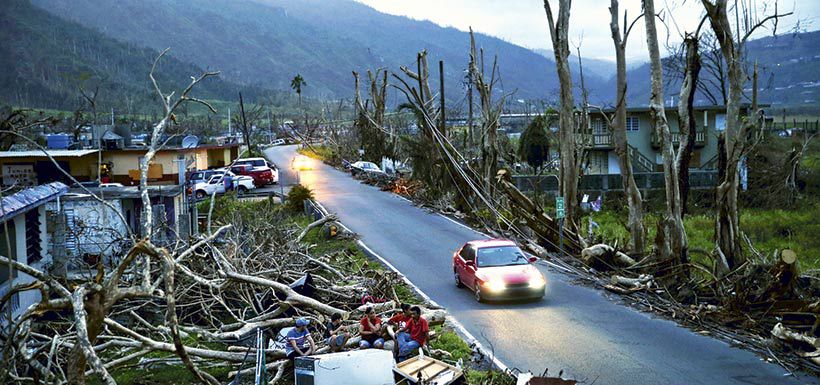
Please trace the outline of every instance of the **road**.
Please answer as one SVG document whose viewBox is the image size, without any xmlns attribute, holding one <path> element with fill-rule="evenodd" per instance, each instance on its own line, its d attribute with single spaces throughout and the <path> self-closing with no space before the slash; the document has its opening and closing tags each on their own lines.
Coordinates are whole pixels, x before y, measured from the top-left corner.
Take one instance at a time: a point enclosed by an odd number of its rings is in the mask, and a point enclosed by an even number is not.
<svg viewBox="0 0 820 385">
<path fill-rule="evenodd" d="M 486 347 L 492 347 L 500 360 L 508 366 L 539 373 L 548 367 L 553 374 L 562 369 L 577 379 L 596 384 L 776 384 L 820 383 L 815 377 L 784 377 L 785 371 L 779 366 L 767 363 L 753 353 L 732 347 L 721 341 L 696 334 L 669 321 L 639 312 L 620 304 L 606 292 L 572 284 L 570 278 L 550 268 L 539 266 L 548 279 L 547 294 L 544 300 L 527 303 L 478 304 L 469 291 L 455 288 L 451 274 L 451 254 L 463 243 L 483 236 L 444 217 L 419 208 L 400 197 L 360 183 L 349 175 L 311 159 L 306 159 L 313 169 L 299 172 L 298 179 L 313 190 L 316 198 L 331 212 L 335 212 L 346 226 L 360 235 L 369 248 L 390 262 L 424 292 L 441 305 Z M 280 177 L 288 184 L 295 180 L 290 164 L 295 154 L 296 146 L 281 146 L 265 150 L 266 156 L 280 167 Z"/>
</svg>

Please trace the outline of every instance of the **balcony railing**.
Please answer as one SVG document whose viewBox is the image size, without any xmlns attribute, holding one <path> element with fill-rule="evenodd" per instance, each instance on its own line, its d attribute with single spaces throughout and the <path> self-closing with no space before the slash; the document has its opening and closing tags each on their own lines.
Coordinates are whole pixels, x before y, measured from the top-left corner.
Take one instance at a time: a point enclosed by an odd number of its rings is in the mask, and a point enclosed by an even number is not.
<svg viewBox="0 0 820 385">
<path fill-rule="evenodd" d="M 577 140 L 582 143 L 589 145 L 597 149 L 610 149 L 614 148 L 614 143 L 612 139 L 612 135 L 609 133 L 585 133 L 578 135 Z"/>
<path fill-rule="evenodd" d="M 697 147 L 705 146 L 706 142 L 706 133 L 703 129 L 696 131 L 695 137 L 695 141 L 694 145 Z M 661 148 L 661 143 L 659 135 L 656 133 L 652 133 L 652 143 L 653 147 L 657 148 Z M 679 144 L 682 135 L 678 132 L 672 132 L 671 136 L 673 144 Z"/>
</svg>

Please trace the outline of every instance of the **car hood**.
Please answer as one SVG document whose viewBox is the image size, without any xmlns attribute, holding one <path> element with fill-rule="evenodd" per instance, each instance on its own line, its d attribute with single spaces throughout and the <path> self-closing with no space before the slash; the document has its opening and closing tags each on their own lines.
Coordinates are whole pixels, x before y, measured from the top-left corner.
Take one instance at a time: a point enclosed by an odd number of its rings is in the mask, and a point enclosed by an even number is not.
<svg viewBox="0 0 820 385">
<path fill-rule="evenodd" d="M 501 279 L 508 284 L 522 283 L 527 281 L 531 276 L 540 275 L 540 271 L 531 264 L 527 264 L 523 265 L 496 266 L 490 267 L 479 267 L 476 273 L 482 280 Z"/>
</svg>

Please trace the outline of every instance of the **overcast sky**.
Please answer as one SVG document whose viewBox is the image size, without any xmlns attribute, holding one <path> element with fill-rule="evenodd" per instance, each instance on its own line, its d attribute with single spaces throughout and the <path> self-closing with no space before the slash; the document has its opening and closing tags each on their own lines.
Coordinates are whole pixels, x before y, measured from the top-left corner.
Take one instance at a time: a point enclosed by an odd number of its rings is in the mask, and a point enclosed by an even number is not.
<svg viewBox="0 0 820 385">
<path fill-rule="evenodd" d="M 551 49 L 547 27 L 547 20 L 542 0 L 355 0 L 386 13 L 406 16 L 416 19 L 429 20 L 438 24 L 466 31 L 470 25 L 476 31 L 492 35 L 525 47 Z M 572 6 L 570 20 L 570 38 L 573 46 L 581 43 L 582 56 L 614 60 L 613 47 L 609 27 L 610 16 L 608 8 L 610 0 L 574 0 Z M 703 14 L 701 2 L 696 0 L 656 0 L 656 11 L 665 10 L 674 17 L 674 24 L 671 18 L 667 18 L 671 30 L 670 41 L 680 41 L 679 31 L 694 31 Z M 820 0 L 780 1 L 780 12 L 795 10 L 795 15 L 781 21 L 778 27 L 778 33 L 792 29 L 798 20 L 803 29 L 814 30 L 820 27 Z M 631 60 L 645 60 L 648 56 L 646 49 L 644 24 L 640 21 L 633 29 L 628 41 L 627 56 Z M 639 14 L 641 0 L 621 0 L 621 14 L 627 9 L 630 19 Z M 662 23 L 657 23 L 661 39 L 665 40 L 666 30 Z M 771 34 L 771 30 L 763 30 L 755 35 Z M 555 9 L 558 0 L 552 2 Z"/>
</svg>

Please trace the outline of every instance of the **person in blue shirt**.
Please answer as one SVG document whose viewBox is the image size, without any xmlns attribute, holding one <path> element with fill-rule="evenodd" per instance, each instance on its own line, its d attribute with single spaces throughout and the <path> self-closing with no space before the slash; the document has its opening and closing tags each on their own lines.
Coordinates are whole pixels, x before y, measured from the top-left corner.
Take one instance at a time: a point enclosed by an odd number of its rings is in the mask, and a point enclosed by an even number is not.
<svg viewBox="0 0 820 385">
<path fill-rule="evenodd" d="M 293 359 L 297 357 L 311 355 L 316 351 L 315 344 L 307 328 L 309 324 L 309 320 L 305 318 L 300 318 L 296 320 L 296 327 L 290 330 L 287 334 L 286 352 L 288 359 Z"/>
</svg>

